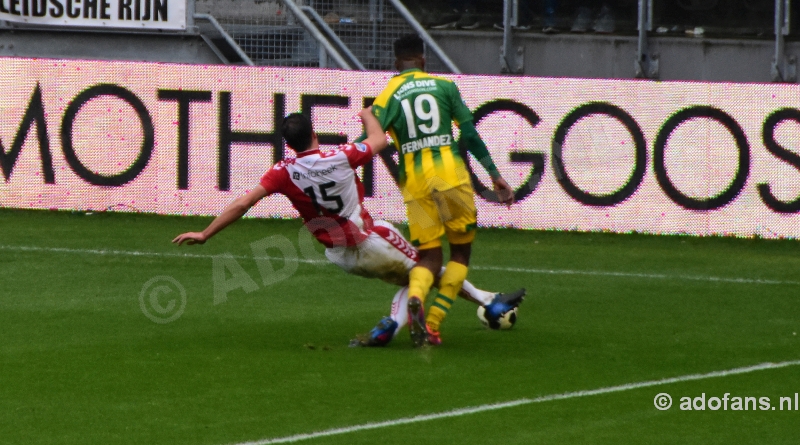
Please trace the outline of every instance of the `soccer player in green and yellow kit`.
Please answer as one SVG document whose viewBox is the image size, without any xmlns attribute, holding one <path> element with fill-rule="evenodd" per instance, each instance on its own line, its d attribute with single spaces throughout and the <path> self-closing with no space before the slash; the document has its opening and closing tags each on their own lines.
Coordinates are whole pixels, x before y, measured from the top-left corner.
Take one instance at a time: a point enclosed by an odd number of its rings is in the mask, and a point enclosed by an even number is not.
<svg viewBox="0 0 800 445">
<path fill-rule="evenodd" d="M 469 172 L 453 135 L 452 122 L 458 125 L 467 150 L 479 160 L 491 177 L 500 202 L 509 205 L 513 204 L 513 191 L 499 173 L 475 128 L 471 112 L 465 104 L 455 83 L 446 79 L 432 76 L 423 71 L 425 66 L 423 41 L 416 35 L 407 35 L 394 42 L 395 66 L 400 73 L 391 79 L 386 87 L 373 103 L 372 110 L 384 130 L 389 132 L 399 153 L 399 182 L 406 205 L 411 241 L 419 249 L 420 259 L 410 273 L 408 312 L 412 339 L 417 347 L 425 343 L 440 344 L 439 327 L 454 301 L 467 275 L 472 243 L 476 230 L 476 210 Z M 439 291 L 425 319 L 424 300 L 441 269 L 443 261 L 441 235 L 447 235 L 451 256 L 440 279 Z"/>
</svg>

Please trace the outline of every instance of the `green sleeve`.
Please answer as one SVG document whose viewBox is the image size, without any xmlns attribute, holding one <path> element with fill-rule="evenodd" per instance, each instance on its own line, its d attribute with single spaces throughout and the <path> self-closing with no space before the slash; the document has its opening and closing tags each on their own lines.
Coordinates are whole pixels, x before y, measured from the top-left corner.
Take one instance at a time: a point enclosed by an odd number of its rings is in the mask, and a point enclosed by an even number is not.
<svg viewBox="0 0 800 445">
<path fill-rule="evenodd" d="M 473 120 L 472 113 L 466 105 L 455 83 L 452 83 L 452 90 L 450 95 L 451 101 L 452 117 L 459 126 L 464 122 Z"/>
<path fill-rule="evenodd" d="M 385 108 L 373 104 L 372 109 L 373 114 L 377 119 L 381 125 L 381 128 L 385 131 L 387 131 L 391 125 L 392 121 L 392 109 L 397 107 L 393 107 L 392 100 L 390 99 Z"/>
<path fill-rule="evenodd" d="M 452 99 L 451 106 L 453 110 L 453 118 L 459 126 L 461 130 L 461 140 L 469 153 L 472 153 L 481 164 L 493 180 L 501 176 L 490 156 L 487 147 L 475 128 L 473 121 L 472 113 L 466 105 L 455 83 L 453 83 L 451 97 Z"/>
<path fill-rule="evenodd" d="M 493 180 L 501 176 L 492 159 L 484 142 L 479 135 L 472 120 L 461 122 L 460 128 L 461 130 L 461 141 L 464 145 L 469 153 L 472 153 L 481 164 Z"/>
</svg>

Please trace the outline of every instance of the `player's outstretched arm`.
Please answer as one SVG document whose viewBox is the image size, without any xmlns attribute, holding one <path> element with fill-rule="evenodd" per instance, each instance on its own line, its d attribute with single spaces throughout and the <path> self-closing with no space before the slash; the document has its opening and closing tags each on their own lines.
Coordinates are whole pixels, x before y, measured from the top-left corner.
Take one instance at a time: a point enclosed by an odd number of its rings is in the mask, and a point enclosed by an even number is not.
<svg viewBox="0 0 800 445">
<path fill-rule="evenodd" d="M 372 114 L 371 107 L 369 107 L 362 110 L 359 114 L 365 129 L 366 137 L 363 141 L 371 147 L 373 156 L 388 146 L 385 133 L 382 128 L 377 118 Z"/>
<path fill-rule="evenodd" d="M 223 229 L 240 218 L 253 206 L 261 199 L 268 194 L 266 189 L 262 185 L 257 185 L 253 190 L 231 202 L 223 211 L 223 212 L 212 221 L 206 229 L 201 232 L 190 232 L 184 233 L 176 237 L 172 242 L 176 244 L 181 245 L 185 242 L 190 245 L 195 244 L 202 244 Z"/>
</svg>

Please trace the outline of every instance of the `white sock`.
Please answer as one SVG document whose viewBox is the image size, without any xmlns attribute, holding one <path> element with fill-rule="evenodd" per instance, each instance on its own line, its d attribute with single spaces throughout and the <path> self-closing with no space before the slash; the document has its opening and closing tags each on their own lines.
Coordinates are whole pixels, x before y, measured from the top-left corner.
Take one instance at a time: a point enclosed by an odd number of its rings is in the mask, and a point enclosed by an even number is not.
<svg viewBox="0 0 800 445">
<path fill-rule="evenodd" d="M 489 304 L 493 301 L 495 294 L 487 291 L 481 290 L 475 287 L 470 281 L 464 280 L 462 287 L 462 291 L 466 293 L 473 299 L 481 303 L 481 305 L 485 306 Z"/>
<path fill-rule="evenodd" d="M 397 291 L 393 299 L 391 309 L 390 316 L 398 325 L 395 331 L 395 335 L 407 324 L 408 286 L 406 286 Z"/>
<path fill-rule="evenodd" d="M 482 290 L 475 287 L 472 283 L 465 279 L 463 282 L 461 291 L 465 293 L 472 299 L 483 306 L 490 304 L 493 300 L 495 296 L 495 293 Z M 438 275 L 440 278 L 446 269 L 442 267 Z"/>
</svg>

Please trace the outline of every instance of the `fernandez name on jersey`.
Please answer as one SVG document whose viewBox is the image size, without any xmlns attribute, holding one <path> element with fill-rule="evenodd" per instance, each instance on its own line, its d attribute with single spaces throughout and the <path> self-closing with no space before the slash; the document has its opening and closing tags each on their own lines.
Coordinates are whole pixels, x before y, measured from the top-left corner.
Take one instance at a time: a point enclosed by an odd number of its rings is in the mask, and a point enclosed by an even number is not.
<svg viewBox="0 0 800 445">
<path fill-rule="evenodd" d="M 434 135 L 415 140 L 402 144 L 401 149 L 403 154 L 415 152 L 424 148 L 444 146 L 450 146 L 452 143 L 452 139 L 451 135 L 445 135 Z"/>
</svg>

